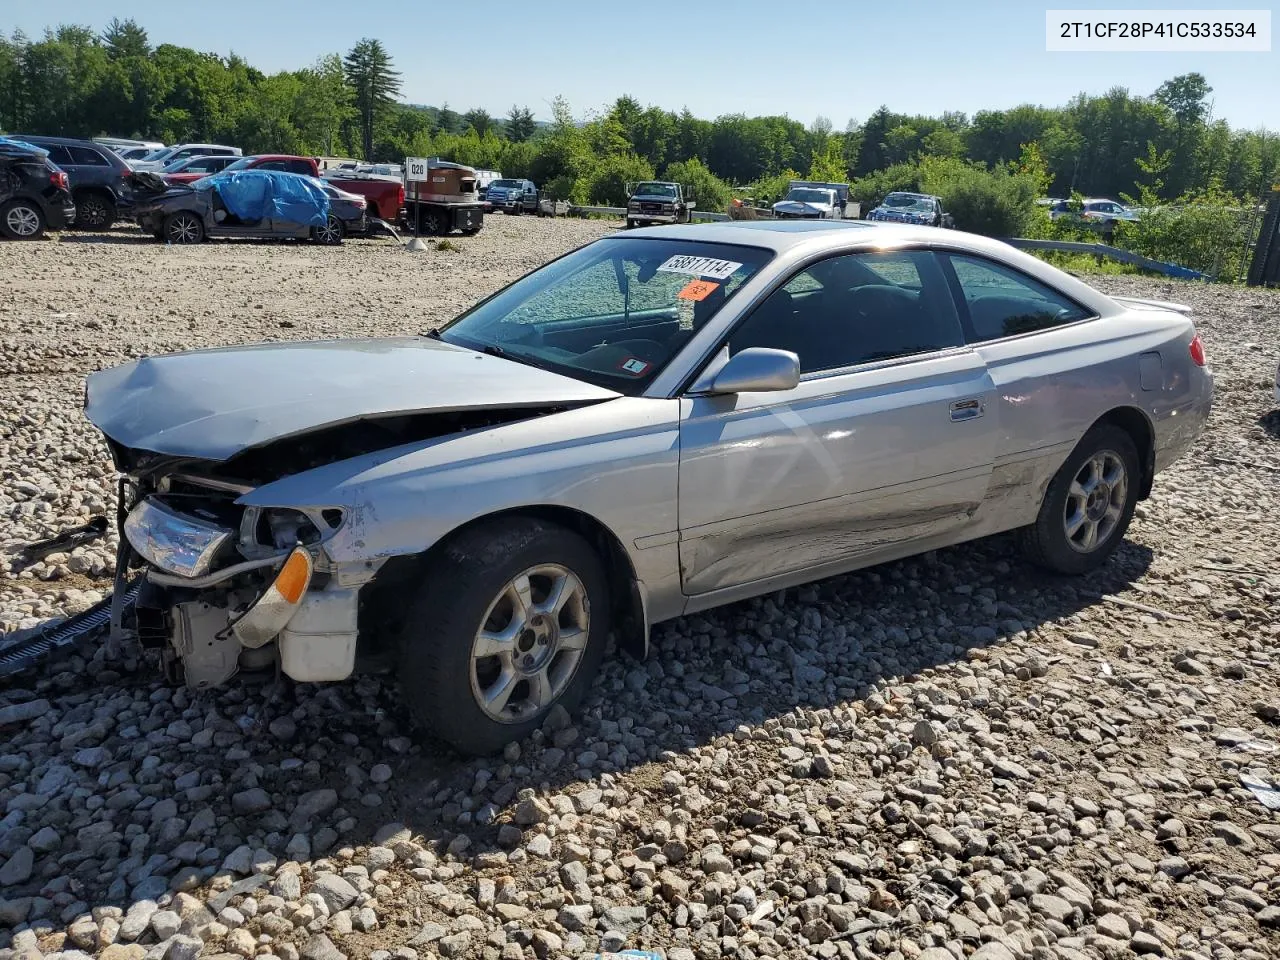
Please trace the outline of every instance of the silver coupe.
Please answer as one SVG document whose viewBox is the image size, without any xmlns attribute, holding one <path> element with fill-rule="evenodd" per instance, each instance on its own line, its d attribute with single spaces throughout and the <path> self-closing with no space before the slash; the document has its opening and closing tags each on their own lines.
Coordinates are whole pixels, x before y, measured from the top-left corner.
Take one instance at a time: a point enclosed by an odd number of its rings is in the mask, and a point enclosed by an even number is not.
<svg viewBox="0 0 1280 960">
<path fill-rule="evenodd" d="M 172 677 L 202 689 L 244 672 L 276 670 L 303 682 L 339 681 L 360 669 L 394 670 L 422 727 L 465 752 L 487 753 L 528 734 L 556 703 L 571 709 L 591 685 L 613 634 L 624 649 L 644 655 L 651 624 L 775 589 L 1014 529 L 1031 560 L 1050 570 L 1076 575 L 1100 566 L 1117 547 L 1155 476 L 1196 442 L 1210 410 L 1214 382 L 1186 307 L 1110 296 L 1002 243 L 950 230 L 864 223 L 767 221 L 663 227 L 616 233 L 549 262 L 428 335 L 388 339 L 278 343 L 149 357 L 91 375 L 86 415 L 106 436 L 121 479 L 117 591 L 136 598 L 131 615 L 119 603 L 113 625 L 160 649 Z"/>
</svg>

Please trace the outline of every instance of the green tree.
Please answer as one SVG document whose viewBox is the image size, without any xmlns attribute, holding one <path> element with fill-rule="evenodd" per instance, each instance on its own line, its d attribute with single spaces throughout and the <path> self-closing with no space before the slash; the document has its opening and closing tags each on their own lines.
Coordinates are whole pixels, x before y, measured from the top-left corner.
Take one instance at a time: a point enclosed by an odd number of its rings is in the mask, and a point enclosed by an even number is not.
<svg viewBox="0 0 1280 960">
<path fill-rule="evenodd" d="M 1169 189 L 1180 194 L 1195 181 L 1197 173 L 1197 151 L 1205 130 L 1205 124 L 1209 109 L 1207 99 L 1212 90 L 1203 75 L 1194 72 L 1177 76 L 1161 84 L 1153 95 L 1154 101 L 1167 109 L 1174 120 L 1174 139 L 1169 165 Z"/>
<path fill-rule="evenodd" d="M 845 162 L 842 138 L 838 136 L 828 136 L 821 153 L 814 154 L 809 170 L 808 179 L 821 182 L 848 182 L 848 170 Z"/>
<path fill-rule="evenodd" d="M 478 108 L 474 108 L 463 114 L 462 119 L 464 125 L 474 131 L 478 137 L 482 138 L 491 133 L 496 133 L 498 128 L 497 121 L 485 110 Z"/>
<path fill-rule="evenodd" d="M 922 152 L 927 155 L 951 157 L 963 157 L 965 152 L 965 145 L 963 137 L 958 131 L 945 127 L 940 127 L 922 138 L 921 142 Z"/>
<path fill-rule="evenodd" d="M 588 194 L 593 203 L 608 206 L 625 206 L 628 195 L 624 185 L 629 182 L 653 179 L 654 173 L 652 166 L 642 159 L 630 153 L 610 155 L 593 166 L 589 179 Z"/>
<path fill-rule="evenodd" d="M 341 57 L 335 53 L 320 57 L 311 67 L 298 72 L 299 88 L 294 108 L 294 118 L 301 139 L 309 150 L 328 156 L 334 155 L 338 149 L 344 124 L 355 116 L 352 91 L 346 80 Z"/>
<path fill-rule="evenodd" d="M 436 123 L 435 132 L 450 134 L 459 132 L 462 122 L 458 113 L 450 108 L 446 101 L 439 109 L 436 116 Z"/>
<path fill-rule="evenodd" d="M 353 102 L 359 118 L 361 140 L 365 157 L 373 156 L 374 125 L 385 113 L 401 90 L 400 73 L 393 69 L 392 58 L 378 39 L 365 38 L 358 42 L 344 58 L 344 69 L 347 80 L 353 92 Z"/>
<path fill-rule="evenodd" d="M 507 138 L 514 143 L 519 143 L 529 140 L 536 130 L 536 124 L 531 110 L 527 107 L 518 107 L 513 105 L 505 123 L 505 130 Z"/>
<path fill-rule="evenodd" d="M 147 32 L 132 19 L 121 20 L 113 17 L 102 34 L 101 41 L 111 59 L 116 60 L 131 58 L 146 58 L 152 53 Z"/>
<path fill-rule="evenodd" d="M 665 180 L 691 186 L 697 209 L 725 213 L 733 194 L 729 186 L 717 177 L 697 158 L 668 165 L 663 174 Z"/>
</svg>

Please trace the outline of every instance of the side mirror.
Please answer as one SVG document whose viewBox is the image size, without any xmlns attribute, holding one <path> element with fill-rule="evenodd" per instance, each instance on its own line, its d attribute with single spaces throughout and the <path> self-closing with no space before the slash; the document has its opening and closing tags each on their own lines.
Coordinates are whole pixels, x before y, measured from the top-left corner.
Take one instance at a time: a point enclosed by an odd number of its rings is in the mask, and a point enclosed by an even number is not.
<svg viewBox="0 0 1280 960">
<path fill-rule="evenodd" d="M 792 389 L 798 385 L 800 377 L 799 357 L 793 352 L 770 348 L 752 347 L 732 356 L 714 375 L 710 383 L 702 392 L 712 395 L 723 395 L 752 392 L 774 392 Z"/>
</svg>

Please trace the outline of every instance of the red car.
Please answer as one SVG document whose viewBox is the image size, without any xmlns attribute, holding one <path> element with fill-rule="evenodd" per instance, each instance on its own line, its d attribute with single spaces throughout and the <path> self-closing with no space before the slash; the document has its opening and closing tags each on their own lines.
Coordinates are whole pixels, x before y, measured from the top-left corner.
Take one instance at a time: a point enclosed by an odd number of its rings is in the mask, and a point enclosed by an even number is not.
<svg viewBox="0 0 1280 960">
<path fill-rule="evenodd" d="M 291 155 L 252 155 L 241 157 L 224 157 L 208 156 L 194 157 L 182 162 L 179 166 L 162 172 L 165 180 L 172 184 L 191 183 L 213 173 L 249 169 L 274 170 L 319 177 L 318 163 L 313 158 Z"/>
<path fill-rule="evenodd" d="M 379 218 L 390 223 L 400 222 L 405 196 L 404 184 L 396 178 L 370 175 L 352 175 L 343 170 L 326 173 L 325 181 L 345 191 L 363 196 L 367 200 L 369 216 Z"/>
</svg>

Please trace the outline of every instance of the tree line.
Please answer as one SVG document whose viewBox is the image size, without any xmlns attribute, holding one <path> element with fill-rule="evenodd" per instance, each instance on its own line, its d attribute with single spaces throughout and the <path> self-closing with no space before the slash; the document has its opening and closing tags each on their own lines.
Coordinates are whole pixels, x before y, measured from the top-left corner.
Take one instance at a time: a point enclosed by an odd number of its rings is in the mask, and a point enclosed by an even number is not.
<svg viewBox="0 0 1280 960">
<path fill-rule="evenodd" d="M 401 78 L 383 44 L 363 38 L 344 55 L 333 52 L 298 70 L 265 74 L 234 54 L 223 56 L 169 44 L 152 45 L 146 31 L 133 20 L 113 20 L 101 34 L 76 24 L 51 28 L 40 39 L 0 34 L 0 129 L 52 135 L 111 135 L 163 140 L 227 142 L 249 151 L 351 156 L 384 161 L 434 155 L 535 180 L 552 194 L 580 201 L 618 202 L 625 181 L 658 176 L 696 184 L 703 207 L 726 202 L 732 190 L 767 200 L 792 176 L 862 183 L 864 195 L 927 169 L 1015 170 L 1032 144 L 1039 167 L 1035 186 L 1054 195 L 1118 195 L 1140 191 L 1164 201 L 1205 194 L 1255 199 L 1280 177 L 1280 133 L 1237 129 L 1211 114 L 1211 86 L 1197 72 L 1175 77 L 1145 96 L 1117 87 L 1100 95 L 1080 94 L 1062 107 L 1025 106 L 967 114 L 909 115 L 883 108 L 839 131 L 824 117 L 807 125 L 785 116 L 724 115 L 712 120 L 648 105 L 626 95 L 590 117 L 575 116 L 567 101 L 556 99 L 550 123 L 538 124 L 527 107 L 513 106 L 506 116 L 400 103 Z"/>
</svg>

